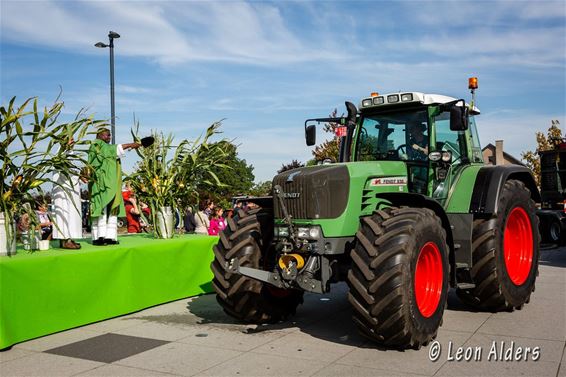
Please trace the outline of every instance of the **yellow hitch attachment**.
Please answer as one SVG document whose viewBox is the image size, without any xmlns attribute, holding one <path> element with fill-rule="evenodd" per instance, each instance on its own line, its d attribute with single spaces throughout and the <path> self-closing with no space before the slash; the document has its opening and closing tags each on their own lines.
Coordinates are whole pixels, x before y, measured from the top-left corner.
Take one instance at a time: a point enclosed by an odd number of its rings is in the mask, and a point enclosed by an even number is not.
<svg viewBox="0 0 566 377">
<path fill-rule="evenodd" d="M 304 259 L 301 255 L 297 254 L 285 254 L 280 257 L 279 262 L 279 267 L 282 269 L 288 269 L 293 262 L 296 266 L 297 270 L 300 270 L 304 265 Z"/>
</svg>

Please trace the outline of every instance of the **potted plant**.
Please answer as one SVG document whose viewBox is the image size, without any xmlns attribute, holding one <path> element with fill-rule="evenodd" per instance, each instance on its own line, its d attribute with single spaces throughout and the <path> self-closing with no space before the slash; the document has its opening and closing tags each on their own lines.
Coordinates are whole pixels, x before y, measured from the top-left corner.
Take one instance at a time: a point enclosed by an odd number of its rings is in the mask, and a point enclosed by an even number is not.
<svg viewBox="0 0 566 377">
<path fill-rule="evenodd" d="M 79 174 L 77 167 L 87 164 L 83 157 L 86 150 L 80 147 L 87 143 L 85 137 L 90 127 L 100 122 L 84 116 L 84 111 L 80 111 L 73 121 L 59 124 L 58 119 L 64 103 L 57 101 L 51 106 L 39 111 L 37 98 L 30 98 L 17 108 L 14 104 L 15 96 L 8 104 L 0 107 L 1 126 L 0 131 L 0 158 L 1 162 L 0 179 L 0 255 L 15 254 L 16 230 L 14 220 L 16 216 L 28 214 L 31 228 L 37 225 L 37 218 L 33 208 L 34 196 L 43 195 L 44 183 L 58 184 L 51 179 L 52 172 L 57 171 L 69 178 Z"/>
<path fill-rule="evenodd" d="M 197 203 L 199 195 L 196 186 L 203 185 L 222 185 L 212 170 L 213 166 L 227 167 L 218 163 L 224 158 L 226 153 L 221 147 L 221 143 L 209 143 L 210 138 L 214 135 L 220 133 L 221 122 L 216 122 L 207 128 L 206 132 L 194 141 L 184 139 L 177 146 L 173 145 L 174 138 L 171 134 L 155 133 L 151 136 L 156 140 L 151 147 L 136 149 L 140 159 L 135 171 L 126 178 L 139 199 L 144 202 L 150 207 L 152 222 L 154 226 L 154 237 L 159 238 L 168 238 L 173 237 L 174 212 L 188 203 Z M 140 140 L 138 134 L 138 126 L 131 132 L 135 140 Z"/>
</svg>

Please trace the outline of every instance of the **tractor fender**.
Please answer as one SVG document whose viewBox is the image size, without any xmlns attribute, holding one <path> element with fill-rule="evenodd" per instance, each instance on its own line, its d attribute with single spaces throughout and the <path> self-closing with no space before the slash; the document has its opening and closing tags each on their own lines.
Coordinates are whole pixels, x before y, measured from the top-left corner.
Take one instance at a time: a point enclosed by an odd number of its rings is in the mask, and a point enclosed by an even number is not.
<svg viewBox="0 0 566 377">
<path fill-rule="evenodd" d="M 454 240 L 451 224 L 447 214 L 442 206 L 435 200 L 421 194 L 411 193 L 403 193 L 389 192 L 376 194 L 377 199 L 383 199 L 391 203 L 391 205 L 398 207 L 401 206 L 405 206 L 419 208 L 428 208 L 434 211 L 435 213 L 441 220 L 442 225 L 446 232 L 447 241 L 450 251 L 449 259 L 451 274 L 450 273 L 451 283 L 454 284 L 456 278 L 455 275 L 456 268 Z"/>
<path fill-rule="evenodd" d="M 501 192 L 505 182 L 512 179 L 522 181 L 530 191 L 532 199 L 537 203 L 541 203 L 541 197 L 534 178 L 530 169 L 524 166 L 516 165 L 497 165 L 495 166 L 485 166 L 480 169 L 477 174 L 470 202 L 469 212 L 475 215 L 497 216 L 498 212 L 498 205 Z"/>
</svg>

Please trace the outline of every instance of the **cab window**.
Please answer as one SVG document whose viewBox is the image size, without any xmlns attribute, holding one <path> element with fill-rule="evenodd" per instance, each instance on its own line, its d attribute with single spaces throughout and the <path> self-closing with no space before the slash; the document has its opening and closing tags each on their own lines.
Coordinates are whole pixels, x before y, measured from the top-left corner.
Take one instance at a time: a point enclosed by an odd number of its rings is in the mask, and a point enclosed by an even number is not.
<svg viewBox="0 0 566 377">
<path fill-rule="evenodd" d="M 357 137 L 356 148 L 356 160 L 361 161 L 396 160 L 424 161 L 427 159 L 429 138 L 428 133 L 427 114 L 425 110 L 415 111 L 403 113 L 379 114 L 364 117 Z"/>
</svg>

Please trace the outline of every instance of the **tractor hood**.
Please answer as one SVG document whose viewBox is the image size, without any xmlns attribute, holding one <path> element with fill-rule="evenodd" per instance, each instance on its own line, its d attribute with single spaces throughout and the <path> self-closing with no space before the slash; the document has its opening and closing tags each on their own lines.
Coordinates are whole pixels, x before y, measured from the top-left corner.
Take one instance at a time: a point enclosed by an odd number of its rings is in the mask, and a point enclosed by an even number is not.
<svg viewBox="0 0 566 377">
<path fill-rule="evenodd" d="M 288 212 L 296 222 L 309 223 L 321 223 L 331 220 L 336 227 L 342 222 L 351 223 L 353 229 L 357 229 L 359 217 L 367 212 L 371 213 L 375 208 L 375 194 L 380 192 L 401 191 L 406 191 L 407 171 L 405 163 L 401 161 L 372 161 L 370 162 L 360 162 L 340 163 L 294 169 L 279 174 L 273 180 L 273 185 L 281 186 Z M 284 218 L 278 200 L 274 200 L 275 219 Z"/>
</svg>

